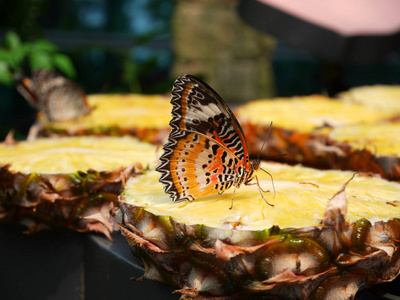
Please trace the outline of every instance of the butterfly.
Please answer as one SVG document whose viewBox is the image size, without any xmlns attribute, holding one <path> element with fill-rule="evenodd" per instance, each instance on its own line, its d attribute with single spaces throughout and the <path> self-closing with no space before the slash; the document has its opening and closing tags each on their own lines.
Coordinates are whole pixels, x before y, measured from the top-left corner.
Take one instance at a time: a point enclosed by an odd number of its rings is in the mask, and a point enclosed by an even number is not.
<svg viewBox="0 0 400 300">
<path fill-rule="evenodd" d="M 248 185 L 257 184 L 261 195 L 265 202 L 272 206 L 266 201 L 261 192 L 268 192 L 261 189 L 254 171 L 260 169 L 260 162 L 258 158 L 250 164 L 249 159 L 249 152 L 243 131 L 235 116 L 221 97 L 208 85 L 193 75 L 183 75 L 176 80 L 173 87 L 171 100 L 172 108 L 172 119 L 170 123 L 171 130 L 167 142 L 163 147 L 164 151 L 160 158 L 160 165 L 155 169 L 161 173 L 160 180 L 164 187 L 165 192 L 169 194 L 174 202 L 191 201 L 213 194 L 222 193 L 234 185 L 234 189 L 231 208 L 232 208 L 235 190 L 243 184 Z M 250 183 L 256 178 L 257 183 Z"/>
<path fill-rule="evenodd" d="M 91 109 L 88 105 L 85 92 L 77 85 L 68 79 L 58 74 L 44 70 L 38 70 L 33 72 L 31 78 L 27 77 L 23 77 L 17 84 L 17 89 L 21 94 L 32 106 L 45 114 L 48 120 L 53 121 L 65 121 L 75 119 L 82 115 L 88 114 L 91 110 Z"/>
</svg>

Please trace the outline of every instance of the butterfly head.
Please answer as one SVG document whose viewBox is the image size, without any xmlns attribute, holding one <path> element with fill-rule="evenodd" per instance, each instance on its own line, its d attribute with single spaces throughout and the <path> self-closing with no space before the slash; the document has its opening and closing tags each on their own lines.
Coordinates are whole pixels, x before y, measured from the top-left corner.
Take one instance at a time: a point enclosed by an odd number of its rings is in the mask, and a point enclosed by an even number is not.
<svg viewBox="0 0 400 300">
<path fill-rule="evenodd" d="M 251 170 L 254 171 L 258 171 L 256 170 L 260 169 L 260 160 L 256 159 L 258 160 L 253 161 L 251 164 Z"/>
</svg>

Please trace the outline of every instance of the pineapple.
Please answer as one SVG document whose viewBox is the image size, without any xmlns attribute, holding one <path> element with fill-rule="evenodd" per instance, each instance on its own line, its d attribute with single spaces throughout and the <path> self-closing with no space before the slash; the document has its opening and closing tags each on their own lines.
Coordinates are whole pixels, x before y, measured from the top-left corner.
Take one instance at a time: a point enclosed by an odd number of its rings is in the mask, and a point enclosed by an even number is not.
<svg viewBox="0 0 400 300">
<path fill-rule="evenodd" d="M 33 137 L 37 135 L 47 136 L 62 135 L 60 136 L 103 135 L 109 135 L 116 136 L 129 135 L 137 137 L 141 140 L 159 144 L 165 142 L 165 138 L 168 134 L 169 130 L 169 123 L 170 103 L 167 97 L 160 95 L 152 95 L 118 94 L 111 95 L 103 94 L 87 96 L 88 105 L 93 108 L 89 115 L 82 116 L 75 120 L 54 122 L 48 121 L 44 114 L 39 114 L 38 123 L 31 132 Z"/>
<path fill-rule="evenodd" d="M 373 124 L 371 123 L 332 128 L 327 131 L 327 135 L 332 144 L 339 150 L 335 155 L 329 154 L 331 167 L 339 169 L 353 170 L 376 173 L 383 177 L 391 180 L 400 181 L 400 141 L 398 138 L 400 130 L 400 122 L 385 122 Z"/>
<path fill-rule="evenodd" d="M 377 110 L 389 112 L 400 112 L 400 86 L 375 85 L 373 86 L 363 86 L 350 89 L 349 91 L 340 93 L 338 96 L 342 101 L 350 103 L 359 103 Z"/>
<path fill-rule="evenodd" d="M 126 237 L 133 251 L 144 262 L 145 272 L 143 277 L 169 283 L 183 294 L 182 299 L 209 297 L 222 297 L 243 298 L 253 295 L 279 297 L 286 299 L 352 299 L 359 290 L 379 282 L 391 281 L 400 273 L 400 184 L 369 176 L 336 170 L 324 171 L 298 166 L 291 166 L 274 163 L 263 163 L 262 167 L 273 174 L 274 185 L 268 175 L 257 172 L 261 187 L 276 192 L 266 196 L 273 207 L 266 204 L 260 195 L 257 186 L 246 186 L 236 191 L 233 209 L 229 209 L 233 193 L 228 191 L 221 195 L 214 195 L 191 202 L 172 202 L 158 181 L 159 174 L 151 169 L 141 176 L 130 178 L 120 199 L 120 207 L 116 214 L 122 234 Z"/>
<path fill-rule="evenodd" d="M 120 138 L 112 137 L 72 137 L 55 139 L 40 139 L 33 141 L 16 142 L 10 139 L 5 143 L 0 144 L 0 221 L 18 221 L 27 226 L 30 233 L 46 228 L 68 228 L 80 231 L 93 231 L 102 233 L 110 237 L 110 233 L 113 229 L 109 216 L 109 209 L 117 204 L 117 199 L 128 179 L 142 173 L 141 162 L 144 167 L 154 167 L 156 160 L 155 147 L 149 144 L 139 142 L 129 137 Z"/>
<path fill-rule="evenodd" d="M 266 146 L 261 153 L 261 157 L 272 158 L 277 155 L 276 160 L 283 161 L 293 164 L 300 163 L 309 166 L 326 169 L 334 168 L 376 173 L 389 180 L 400 180 L 400 143 L 393 142 L 400 124 L 395 121 L 400 115 L 400 111 L 395 109 L 389 110 L 376 108 L 375 106 L 347 101 L 340 101 L 319 96 L 312 96 L 308 97 L 296 97 L 289 99 L 263 100 L 251 102 L 238 108 L 236 112 L 246 136 L 252 156 L 257 156 L 269 127 L 269 123 L 272 119 L 275 122 Z M 284 154 L 287 156 L 278 156 Z M 385 106 L 384 102 L 381 106 Z"/>
</svg>

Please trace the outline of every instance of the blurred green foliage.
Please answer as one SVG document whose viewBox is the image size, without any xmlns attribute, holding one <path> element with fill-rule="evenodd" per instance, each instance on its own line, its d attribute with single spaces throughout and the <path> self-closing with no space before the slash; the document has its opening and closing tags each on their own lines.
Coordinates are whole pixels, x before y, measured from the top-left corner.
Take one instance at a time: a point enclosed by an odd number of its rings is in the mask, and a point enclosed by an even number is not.
<svg viewBox="0 0 400 300">
<path fill-rule="evenodd" d="M 39 39 L 33 42 L 22 42 L 19 36 L 14 31 L 9 31 L 5 33 L 4 40 L 0 49 L 0 83 L 10 87 L 14 85 L 12 72 L 16 72 L 20 74 L 24 74 L 26 69 L 33 71 L 41 69 L 45 69 L 51 71 L 55 71 L 57 70 L 72 78 L 76 77 L 76 72 L 71 59 L 67 56 L 60 53 L 58 47 L 46 39 Z"/>
<path fill-rule="evenodd" d="M 12 127 L 20 136 L 24 136 L 34 121 L 36 113 L 15 89 L 13 76 L 13 72 L 29 75 L 31 71 L 41 68 L 60 72 L 71 78 L 88 93 L 165 93 L 170 91 L 173 81 L 168 75 L 172 62 L 172 53 L 170 45 L 170 21 L 174 7 L 174 0 L 5 0 L 1 0 L 0 17 L 0 141 Z"/>
</svg>

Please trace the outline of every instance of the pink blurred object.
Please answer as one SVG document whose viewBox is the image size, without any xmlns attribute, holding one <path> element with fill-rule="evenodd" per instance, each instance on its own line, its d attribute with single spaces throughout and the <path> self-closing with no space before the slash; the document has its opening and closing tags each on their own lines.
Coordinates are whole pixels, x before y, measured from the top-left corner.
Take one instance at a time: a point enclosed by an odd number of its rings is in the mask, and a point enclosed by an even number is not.
<svg viewBox="0 0 400 300">
<path fill-rule="evenodd" d="M 307 50 L 325 60 L 345 64 L 369 64 L 381 62 L 394 52 L 400 53 L 400 0 L 239 0 L 238 12 L 244 21 L 257 29 L 264 31 L 283 41 L 289 45 Z"/>
<path fill-rule="evenodd" d="M 337 32 L 346 36 L 363 35 L 386 35 L 395 33 L 400 31 L 400 0 L 306 0 L 302 1 L 296 0 L 258 0 L 260 2 L 276 8 L 304 20 Z"/>
</svg>

